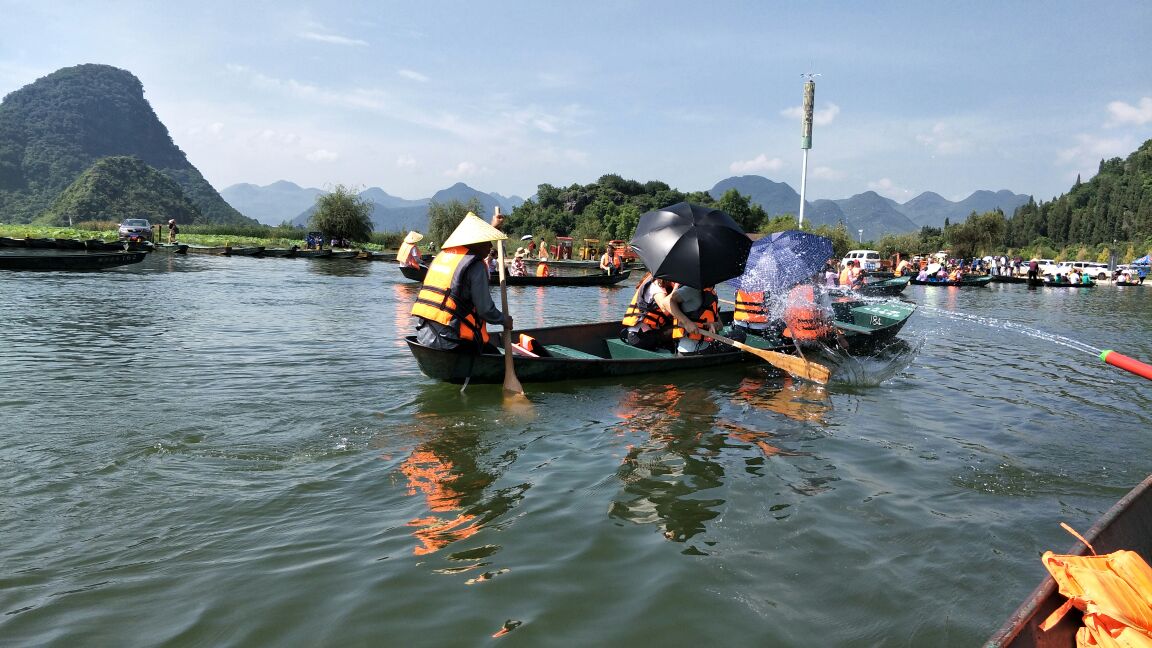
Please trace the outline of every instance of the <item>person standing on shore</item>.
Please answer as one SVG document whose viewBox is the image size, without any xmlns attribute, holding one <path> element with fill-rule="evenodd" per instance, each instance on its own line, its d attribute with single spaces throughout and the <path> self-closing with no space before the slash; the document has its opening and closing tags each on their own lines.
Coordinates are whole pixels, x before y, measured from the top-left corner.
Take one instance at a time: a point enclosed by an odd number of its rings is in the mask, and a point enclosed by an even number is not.
<svg viewBox="0 0 1152 648">
<path fill-rule="evenodd" d="M 176 238 L 179 231 L 177 224 L 175 219 L 169 219 L 167 224 L 168 232 L 168 243 L 175 244 L 177 240 Z"/>
</svg>

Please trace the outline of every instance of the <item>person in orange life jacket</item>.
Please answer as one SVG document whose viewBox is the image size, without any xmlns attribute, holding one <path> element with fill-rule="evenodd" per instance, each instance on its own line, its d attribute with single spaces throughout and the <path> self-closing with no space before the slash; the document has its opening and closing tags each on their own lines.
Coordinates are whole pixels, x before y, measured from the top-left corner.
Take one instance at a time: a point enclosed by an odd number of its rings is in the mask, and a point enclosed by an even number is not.
<svg viewBox="0 0 1152 648">
<path fill-rule="evenodd" d="M 618 270 L 613 262 L 613 256 L 610 248 L 604 252 L 600 259 L 599 267 L 606 274 L 611 275 L 618 271 Z"/>
<path fill-rule="evenodd" d="M 621 339 L 629 345 L 648 350 L 653 350 L 668 346 L 671 340 L 672 319 L 667 307 L 667 299 L 675 284 L 662 279 L 656 279 L 649 272 L 641 280 L 622 321 Z"/>
<path fill-rule="evenodd" d="M 441 251 L 431 264 L 411 313 L 417 317 L 417 340 L 423 345 L 442 350 L 455 350 L 463 352 L 497 352 L 486 329 L 485 323 L 500 324 L 510 330 L 513 326 L 512 317 L 500 312 L 491 298 L 487 265 L 484 260 L 492 246 L 492 241 L 504 235 L 474 215 L 466 217 L 444 243 Z"/>
<path fill-rule="evenodd" d="M 765 336 L 771 333 L 778 334 L 783 327 L 782 323 L 772 318 L 769 311 L 769 302 L 767 293 L 737 290 L 733 318 L 733 332 Z M 738 341 L 743 341 L 744 338 L 737 336 Z"/>
<path fill-rule="evenodd" d="M 668 309 L 674 318 L 673 329 L 673 338 L 677 343 L 677 353 L 681 355 L 695 355 L 725 350 L 719 344 L 701 335 L 699 331 L 702 327 L 715 333 L 721 327 L 717 298 L 714 288 L 709 286 L 702 289 L 681 285 L 676 288 L 668 298 Z"/>
<path fill-rule="evenodd" d="M 864 282 L 864 275 L 859 265 L 859 261 L 855 260 L 850 260 L 844 270 L 840 273 L 839 280 L 839 285 L 855 289 L 861 287 Z"/>
<path fill-rule="evenodd" d="M 548 277 L 550 274 L 550 270 L 547 262 L 548 260 L 548 254 L 545 249 L 541 248 L 539 255 L 539 258 L 536 270 L 536 277 Z"/>
<path fill-rule="evenodd" d="M 846 337 L 832 326 L 832 310 L 830 301 L 826 293 L 813 283 L 802 283 L 792 288 L 788 293 L 784 316 L 785 328 L 783 334 L 793 339 L 798 346 L 812 346 L 834 335 L 839 345 L 846 349 L 848 344 Z"/>
</svg>

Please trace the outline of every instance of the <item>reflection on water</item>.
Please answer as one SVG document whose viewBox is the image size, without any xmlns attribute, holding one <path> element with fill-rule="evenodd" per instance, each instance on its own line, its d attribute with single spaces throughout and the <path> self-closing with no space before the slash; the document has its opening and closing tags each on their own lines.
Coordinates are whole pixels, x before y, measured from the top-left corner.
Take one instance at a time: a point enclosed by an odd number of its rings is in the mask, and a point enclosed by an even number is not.
<svg viewBox="0 0 1152 648">
<path fill-rule="evenodd" d="M 363 277 L 371 275 L 373 270 L 371 261 L 356 259 L 333 259 L 318 258 L 314 259 L 304 259 L 307 263 L 307 271 L 311 274 L 333 277 Z M 385 263 L 382 265 L 393 265 Z"/>
<path fill-rule="evenodd" d="M 407 496 L 421 498 L 426 513 L 407 522 L 417 543 L 412 550 L 416 556 L 432 554 L 454 543 L 472 537 L 510 511 L 522 498 L 529 487 L 527 483 L 504 488 L 493 489 L 505 466 L 514 462 L 517 456 L 514 450 L 505 451 L 497 458 L 488 455 L 493 420 L 484 414 L 494 403 L 447 395 L 438 386 L 423 393 L 415 419 L 416 445 L 398 468 L 405 479 Z M 452 560 L 469 560 L 489 557 L 500 547 L 488 547 L 477 554 L 475 550 L 451 555 Z M 474 565 L 444 571 L 452 573 L 488 564 L 480 561 Z M 455 401 L 456 407 L 446 407 L 450 398 Z"/>
</svg>

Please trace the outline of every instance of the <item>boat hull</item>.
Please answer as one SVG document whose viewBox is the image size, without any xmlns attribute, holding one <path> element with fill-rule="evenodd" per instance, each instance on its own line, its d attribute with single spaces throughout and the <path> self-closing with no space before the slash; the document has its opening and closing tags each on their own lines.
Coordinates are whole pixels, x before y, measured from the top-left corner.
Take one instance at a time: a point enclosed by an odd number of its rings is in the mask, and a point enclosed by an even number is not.
<svg viewBox="0 0 1152 648">
<path fill-rule="evenodd" d="M 0 254 L 0 269 L 7 270 L 52 271 L 90 271 L 138 263 L 146 257 L 147 253 L 139 251 L 131 252 L 124 251 L 120 252 L 111 252 L 60 254 Z"/>
<path fill-rule="evenodd" d="M 967 278 L 957 281 L 939 281 L 911 279 L 911 283 L 915 285 L 934 286 L 971 287 L 977 287 L 986 286 L 994 278 L 990 275 L 971 278 Z"/>
<path fill-rule="evenodd" d="M 1050 577 L 1046 577 L 985 645 L 990 648 L 1070 648 L 1076 645 L 1075 633 L 1082 624 L 1082 613 L 1074 608 L 1058 623 L 1046 631 L 1041 631 L 1038 626 L 1067 599 L 1057 591 L 1055 581 Z M 1083 536 L 1094 548 L 1097 554 L 1104 554 L 1123 549 L 1135 551 L 1146 561 L 1152 563 L 1152 476 L 1149 476 L 1108 510 Z M 1079 542 L 1064 554 L 1087 555 L 1090 551 Z"/>
</svg>

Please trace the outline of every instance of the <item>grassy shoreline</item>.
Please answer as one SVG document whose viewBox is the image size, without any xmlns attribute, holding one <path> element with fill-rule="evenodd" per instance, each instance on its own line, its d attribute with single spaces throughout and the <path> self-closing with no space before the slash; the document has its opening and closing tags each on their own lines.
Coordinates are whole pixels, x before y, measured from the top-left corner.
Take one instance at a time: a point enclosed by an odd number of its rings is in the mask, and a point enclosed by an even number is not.
<svg viewBox="0 0 1152 648">
<path fill-rule="evenodd" d="M 181 243 L 209 246 L 221 246 L 228 244 L 235 246 L 263 246 L 267 248 L 290 248 L 295 245 L 301 248 L 305 247 L 305 234 L 302 230 L 300 238 L 276 237 L 266 237 L 229 233 L 214 233 L 202 231 L 207 226 L 182 228 L 177 240 Z M 0 224 L 0 236 L 19 239 L 28 238 L 49 238 L 83 240 L 96 239 L 109 242 L 117 241 L 117 229 L 114 223 L 111 228 L 97 227 L 92 228 L 78 227 L 56 227 L 22 224 Z M 398 249 L 399 240 L 394 244 L 389 245 L 390 239 L 399 237 L 398 235 L 388 233 L 375 236 L 372 242 L 353 244 L 354 248 L 381 252 Z M 156 242 L 166 242 L 167 233 L 163 228 Z M 275 231 L 284 231 L 277 228 L 268 228 Z"/>
</svg>

